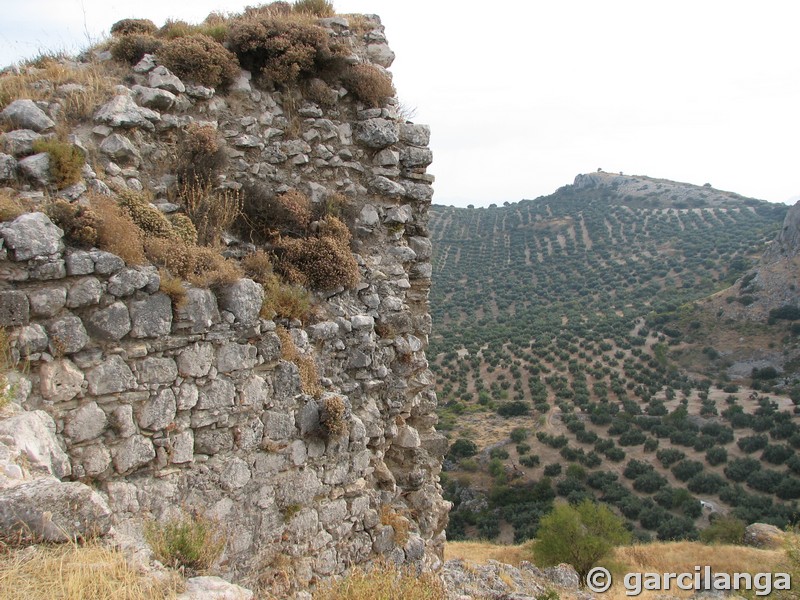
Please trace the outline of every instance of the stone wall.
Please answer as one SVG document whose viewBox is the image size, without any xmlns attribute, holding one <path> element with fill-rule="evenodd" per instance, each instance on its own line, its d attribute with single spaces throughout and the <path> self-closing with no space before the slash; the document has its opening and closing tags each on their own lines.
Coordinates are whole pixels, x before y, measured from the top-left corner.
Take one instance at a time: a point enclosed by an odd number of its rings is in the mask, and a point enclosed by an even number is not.
<svg viewBox="0 0 800 600">
<path fill-rule="evenodd" d="M 40 211 L 0 225 L 0 324 L 11 332 L 12 350 L 26 366 L 15 393 L 24 409 L 45 411 L 55 421 L 57 438 L 70 460 L 61 479 L 88 483 L 107 500 L 117 527 L 136 532 L 143 518 L 165 519 L 190 510 L 219 520 L 227 530 L 227 545 L 219 568 L 224 574 L 263 590 L 290 580 L 301 587 L 382 554 L 397 562 L 435 565 L 441 560 L 448 504 L 442 500 L 438 477 L 447 441 L 434 431 L 436 399 L 424 352 L 431 324 L 428 309 L 431 246 L 426 225 L 432 178 L 424 170 L 431 161 L 428 127 L 407 123 L 398 113 L 396 99 L 385 108 L 368 109 L 350 100 L 342 89 L 337 106 L 325 109 L 304 100 L 289 111 L 284 94 L 255 89 L 246 71 L 228 95 L 183 83 L 146 57 L 90 123 L 74 128 L 74 140 L 95 162 L 88 160 L 81 183 L 56 193 L 76 202 L 88 190 L 151 189 L 163 211 L 175 210 L 166 194 L 175 177 L 164 166 L 175 149 L 175 133 L 190 123 L 212 124 L 221 133 L 230 162 L 224 186 L 234 188 L 256 181 L 279 190 L 297 187 L 320 203 L 335 191 L 348 197 L 361 282 L 356 289 L 317 294 L 321 315 L 312 323 L 278 323 L 258 317 L 264 289 L 247 278 L 215 291 L 190 287 L 181 307 L 160 291 L 160 276 L 155 267 L 131 267 L 109 252 L 66 247 L 60 230 Z M 388 67 L 393 59 L 377 17 L 361 19 L 361 34 L 351 31 L 345 18 L 325 19 L 329 32 L 352 45 L 354 57 Z M 277 327 L 286 327 L 299 351 L 316 361 L 324 391 L 318 398 L 302 394 L 298 366 L 283 359 Z M 346 433 L 332 436 L 321 424 L 330 398 L 340 398 L 345 405 Z M 42 168 L 19 189 L 34 200 L 49 183 L 45 160 Z M 16 178 L 32 160 L 10 150 L 2 159 Z M 31 103 L 33 108 L 58 122 L 58 104 Z M 243 253 L 250 245 L 230 237 L 230 254 Z M 48 123 L 42 129 L 27 136 L 47 135 Z"/>
</svg>

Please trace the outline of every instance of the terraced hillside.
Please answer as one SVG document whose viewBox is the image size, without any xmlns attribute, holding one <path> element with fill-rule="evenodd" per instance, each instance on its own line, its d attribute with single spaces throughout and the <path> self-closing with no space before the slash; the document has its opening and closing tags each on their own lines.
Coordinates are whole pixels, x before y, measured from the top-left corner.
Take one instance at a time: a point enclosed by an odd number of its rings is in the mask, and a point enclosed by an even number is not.
<svg viewBox="0 0 800 600">
<path fill-rule="evenodd" d="M 642 537 L 695 537 L 713 511 L 730 512 L 746 520 L 760 519 L 783 524 L 794 519 L 794 500 L 800 496 L 800 456 L 800 423 L 788 398 L 767 387 L 755 393 L 741 382 L 701 379 L 676 366 L 683 342 L 680 330 L 646 328 L 647 316 L 680 311 L 682 306 L 727 287 L 744 273 L 779 229 L 787 208 L 703 187 L 651 179 L 601 173 L 581 176 L 549 197 L 475 210 L 433 206 L 430 227 L 434 244 L 432 306 L 434 329 L 429 353 L 440 399 L 440 429 L 449 430 L 451 444 L 445 481 L 456 509 L 451 513 L 450 537 L 525 538 L 534 533 L 538 516 L 546 512 L 556 494 L 575 501 L 589 494 L 615 505 Z"/>
</svg>

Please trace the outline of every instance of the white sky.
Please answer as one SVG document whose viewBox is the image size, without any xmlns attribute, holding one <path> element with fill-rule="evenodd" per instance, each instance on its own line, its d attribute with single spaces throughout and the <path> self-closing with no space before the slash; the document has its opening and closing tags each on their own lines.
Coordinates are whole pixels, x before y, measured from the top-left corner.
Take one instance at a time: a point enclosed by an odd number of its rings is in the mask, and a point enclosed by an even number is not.
<svg viewBox="0 0 800 600">
<path fill-rule="evenodd" d="M 402 103 L 416 108 L 415 121 L 432 126 L 436 204 L 479 205 L 543 196 L 572 181 L 576 174 L 601 169 L 704 184 L 779 203 L 800 195 L 800 64 L 797 38 L 800 4 L 793 0 L 671 0 L 667 3 L 644 0 L 544 0 L 479 2 L 444 0 L 333 0 L 338 12 L 379 13 L 397 58 L 392 70 Z M 199 22 L 212 10 L 237 11 L 259 0 L 196 0 L 190 3 L 171 0 L 1 0 L 5 8 L 0 26 L 0 66 L 35 54 L 42 49 L 76 51 L 105 36 L 111 24 L 124 17 L 147 17 L 160 24 L 168 17 Z"/>
</svg>

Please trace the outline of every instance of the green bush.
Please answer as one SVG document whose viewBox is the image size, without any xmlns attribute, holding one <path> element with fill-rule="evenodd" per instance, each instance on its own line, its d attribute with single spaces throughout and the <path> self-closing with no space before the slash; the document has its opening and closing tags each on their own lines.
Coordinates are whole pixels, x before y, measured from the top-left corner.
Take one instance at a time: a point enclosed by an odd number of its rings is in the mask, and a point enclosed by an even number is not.
<svg viewBox="0 0 800 600">
<path fill-rule="evenodd" d="M 186 515 L 163 523 L 152 521 L 145 523 L 144 531 L 145 539 L 160 562 L 171 568 L 187 570 L 191 573 L 200 573 L 208 569 L 220 555 L 225 545 L 225 537 L 219 524 L 206 518 Z"/>
<path fill-rule="evenodd" d="M 157 52 L 159 60 L 176 75 L 182 78 L 212 87 L 226 87 L 238 77 L 240 69 L 236 56 L 211 37 L 203 34 L 195 34 L 176 38 L 165 42 Z"/>
<path fill-rule="evenodd" d="M 712 520 L 709 526 L 700 532 L 700 540 L 707 544 L 717 543 L 722 544 L 743 544 L 746 525 L 745 521 L 729 516 L 720 516 Z"/>
<path fill-rule="evenodd" d="M 451 445 L 448 452 L 448 456 L 454 459 L 469 457 L 473 456 L 478 453 L 478 448 L 475 442 L 463 438 L 459 438 Z"/>
<path fill-rule="evenodd" d="M 587 499 L 576 506 L 558 505 L 546 516 L 540 522 L 537 534 L 537 540 L 533 548 L 534 556 L 537 563 L 546 566 L 554 565 L 565 562 L 573 566 L 578 573 L 582 583 L 586 583 L 586 577 L 591 568 L 609 555 L 615 546 L 627 543 L 630 537 L 622 519 L 617 516 L 604 504 L 595 504 Z"/>
</svg>

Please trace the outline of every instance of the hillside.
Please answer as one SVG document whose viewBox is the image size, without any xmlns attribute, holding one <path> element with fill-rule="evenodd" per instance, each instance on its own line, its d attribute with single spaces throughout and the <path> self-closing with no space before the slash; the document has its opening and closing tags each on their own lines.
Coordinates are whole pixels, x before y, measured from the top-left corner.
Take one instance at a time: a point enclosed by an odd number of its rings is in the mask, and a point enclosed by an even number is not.
<svg viewBox="0 0 800 600">
<path fill-rule="evenodd" d="M 599 173 L 580 176 L 550 196 L 482 209 L 432 206 L 430 228 L 434 248 L 431 302 L 434 325 L 430 353 L 440 401 L 440 429 L 449 429 L 451 448 L 446 464 L 448 498 L 456 503 L 447 535 L 452 538 L 477 536 L 520 541 L 534 533 L 536 521 L 557 495 L 574 500 L 588 494 L 615 505 L 643 537 L 695 537 L 713 511 L 732 512 L 749 522 L 763 519 L 783 525 L 793 517 L 792 501 L 800 495 L 800 479 L 785 474 L 800 472 L 798 418 L 790 412 L 791 402 L 783 393 L 753 394 L 749 382 L 707 377 L 677 366 L 683 343 L 681 330 L 646 325 L 648 317 L 683 310 L 692 303 L 729 287 L 753 265 L 781 227 L 787 208 L 711 188 L 652 179 Z"/>
</svg>

